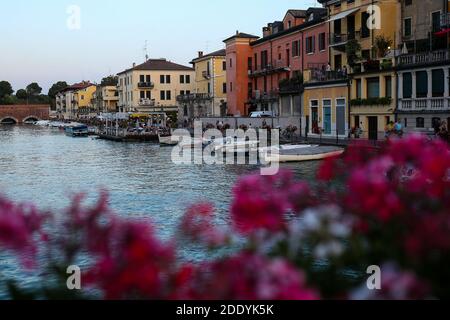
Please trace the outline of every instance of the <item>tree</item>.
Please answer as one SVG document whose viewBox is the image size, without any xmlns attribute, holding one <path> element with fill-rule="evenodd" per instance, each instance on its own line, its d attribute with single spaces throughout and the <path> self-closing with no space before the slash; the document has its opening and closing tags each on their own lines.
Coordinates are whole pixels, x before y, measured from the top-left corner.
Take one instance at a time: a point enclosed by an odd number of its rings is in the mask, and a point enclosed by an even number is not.
<svg viewBox="0 0 450 320">
<path fill-rule="evenodd" d="M 376 47 L 378 57 L 382 58 L 386 56 L 387 55 L 389 51 L 391 46 L 392 46 L 393 42 L 390 38 L 384 36 L 384 35 L 380 35 L 375 38 L 375 49 Z"/>
<path fill-rule="evenodd" d="M 2 99 L 6 97 L 7 96 L 12 95 L 14 91 L 10 83 L 6 81 L 0 81 L 0 99 Z"/>
<path fill-rule="evenodd" d="M 1 100 L 0 98 L 0 104 L 7 105 L 14 105 L 16 102 L 14 98 L 14 96 L 8 95 L 4 96 Z"/>
<path fill-rule="evenodd" d="M 352 68 L 354 68 L 358 59 L 360 58 L 361 45 L 360 44 L 357 40 L 354 39 L 347 42 L 346 46 L 346 50 L 348 65 Z"/>
<path fill-rule="evenodd" d="M 24 100 L 26 100 L 28 96 L 27 93 L 28 92 L 24 89 L 21 89 L 17 91 L 16 94 L 17 99 Z"/>
<path fill-rule="evenodd" d="M 34 82 L 34 83 L 29 84 L 26 88 L 26 90 L 28 94 L 29 97 L 34 97 L 40 95 L 42 91 L 42 89 L 38 84 Z"/>
<path fill-rule="evenodd" d="M 118 82 L 118 77 L 116 76 L 111 75 L 102 79 L 101 84 L 103 86 L 117 86 Z"/>
<path fill-rule="evenodd" d="M 68 87 L 68 84 L 64 81 L 58 81 L 57 83 L 53 84 L 51 88 L 49 89 L 48 94 L 49 98 L 54 99 L 56 98 L 56 94 L 60 91 Z"/>
</svg>

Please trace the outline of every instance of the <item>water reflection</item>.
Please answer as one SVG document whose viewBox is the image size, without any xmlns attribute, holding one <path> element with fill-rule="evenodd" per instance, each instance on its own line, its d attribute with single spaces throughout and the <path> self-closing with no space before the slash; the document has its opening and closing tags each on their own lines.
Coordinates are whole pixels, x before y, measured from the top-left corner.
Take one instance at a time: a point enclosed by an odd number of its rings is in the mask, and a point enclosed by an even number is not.
<svg viewBox="0 0 450 320">
<path fill-rule="evenodd" d="M 85 192 L 88 201 L 93 201 L 97 198 L 99 189 L 105 188 L 111 195 L 110 205 L 115 211 L 124 216 L 135 218 L 148 218 L 152 220 L 159 235 L 164 239 L 173 235 L 181 215 L 188 205 L 200 201 L 208 201 L 214 204 L 218 211 L 218 223 L 228 223 L 228 210 L 231 200 L 231 189 L 239 176 L 260 170 L 257 166 L 233 165 L 175 165 L 170 161 L 171 148 L 161 148 L 156 144 L 118 143 L 86 138 L 76 139 L 67 137 L 58 130 L 25 126 L 0 126 L 0 193 L 4 194 L 16 201 L 31 201 L 43 209 L 51 208 L 56 210 L 66 207 L 69 202 L 69 196 L 75 192 Z M 293 170 L 298 178 L 313 180 L 318 163 L 306 162 L 282 166 Z M 0 265 L 2 272 L 15 272 L 15 266 L 8 264 Z M 194 257 L 200 253 L 194 248 L 186 248 L 189 256 Z"/>
</svg>

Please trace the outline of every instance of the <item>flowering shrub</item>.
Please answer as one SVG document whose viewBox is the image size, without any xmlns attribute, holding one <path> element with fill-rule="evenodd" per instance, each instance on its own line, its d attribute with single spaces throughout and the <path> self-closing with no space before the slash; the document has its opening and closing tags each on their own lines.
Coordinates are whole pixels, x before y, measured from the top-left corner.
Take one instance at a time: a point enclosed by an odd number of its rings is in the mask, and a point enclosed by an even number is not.
<svg viewBox="0 0 450 320">
<path fill-rule="evenodd" d="M 152 226 L 146 221 L 131 221 L 119 217 L 108 209 L 106 193 L 102 193 L 97 203 L 91 207 L 82 206 L 82 195 L 75 196 L 62 221 L 29 205 L 18 205 L 0 198 L 0 247 L 18 256 L 25 267 L 37 269 L 43 280 L 33 291 L 25 290 L 10 280 L 5 284 L 12 298 L 23 297 L 24 292 L 31 298 L 181 299 L 417 299 L 450 297 L 450 274 L 447 269 L 450 259 L 450 149 L 445 143 L 412 135 L 402 140 L 392 140 L 378 150 L 362 145 L 352 145 L 343 156 L 326 160 L 321 164 L 315 185 L 295 181 L 292 173 L 284 171 L 275 176 L 256 176 L 242 177 L 233 190 L 234 199 L 231 208 L 231 224 L 226 228 L 218 228 L 214 222 L 214 207 L 204 202 L 190 207 L 181 220 L 177 239 L 165 243 L 158 239 Z M 186 262 L 177 255 L 177 243 L 179 239 L 204 246 L 206 260 L 194 264 Z M 90 289 L 77 296 L 67 290 L 65 269 L 82 261 L 84 287 Z M 381 266 L 382 276 L 380 290 L 368 290 L 366 267 L 374 265 Z"/>
</svg>

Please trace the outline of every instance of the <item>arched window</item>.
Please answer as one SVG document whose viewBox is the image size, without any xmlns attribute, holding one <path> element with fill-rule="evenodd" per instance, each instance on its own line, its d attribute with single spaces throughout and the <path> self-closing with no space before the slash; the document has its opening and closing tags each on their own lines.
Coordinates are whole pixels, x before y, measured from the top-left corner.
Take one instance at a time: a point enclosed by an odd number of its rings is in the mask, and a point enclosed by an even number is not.
<svg viewBox="0 0 450 320">
<path fill-rule="evenodd" d="M 416 118 L 416 128 L 424 128 L 425 126 L 425 119 L 421 117 L 417 117 L 419 118 Z"/>
</svg>

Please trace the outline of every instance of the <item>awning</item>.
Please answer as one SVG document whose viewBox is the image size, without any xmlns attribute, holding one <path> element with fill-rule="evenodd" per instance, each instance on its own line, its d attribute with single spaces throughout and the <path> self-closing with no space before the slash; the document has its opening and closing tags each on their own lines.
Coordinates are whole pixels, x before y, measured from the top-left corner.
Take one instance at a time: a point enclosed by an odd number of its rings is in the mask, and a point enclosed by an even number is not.
<svg viewBox="0 0 450 320">
<path fill-rule="evenodd" d="M 450 33 L 450 28 L 447 28 L 435 33 L 434 35 L 440 37 L 444 36 L 449 33 Z"/>
<path fill-rule="evenodd" d="M 330 22 L 337 20 L 342 19 L 360 10 L 358 9 L 360 8 L 353 8 L 355 9 L 348 10 L 335 15 L 330 18 L 331 19 L 327 21 Z"/>
</svg>

